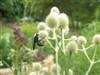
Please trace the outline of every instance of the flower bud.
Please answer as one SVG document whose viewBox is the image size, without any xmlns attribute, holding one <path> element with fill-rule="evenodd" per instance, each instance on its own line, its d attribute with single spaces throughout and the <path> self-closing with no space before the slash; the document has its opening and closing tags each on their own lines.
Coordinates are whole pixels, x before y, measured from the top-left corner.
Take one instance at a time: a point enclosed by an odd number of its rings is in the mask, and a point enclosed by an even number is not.
<svg viewBox="0 0 100 75">
<path fill-rule="evenodd" d="M 56 7 L 52 7 L 50 12 L 53 13 L 51 12 L 60 13 L 59 9 Z"/>
<path fill-rule="evenodd" d="M 50 28 L 55 28 L 59 25 L 59 21 L 58 14 L 54 12 L 53 12 L 49 14 L 46 19 L 46 22 Z"/>
<path fill-rule="evenodd" d="M 37 30 L 46 30 L 47 26 L 46 28 L 46 23 L 42 22 L 39 23 L 37 28 L 39 29 Z"/>
<path fill-rule="evenodd" d="M 83 36 L 79 36 L 78 40 L 79 44 L 86 44 L 87 42 L 86 38 Z"/>
<path fill-rule="evenodd" d="M 72 51 L 77 52 L 78 46 L 76 42 L 74 41 L 72 41 L 68 43 L 66 48 L 68 48 L 66 49 L 70 52 L 74 52 Z"/>
<path fill-rule="evenodd" d="M 41 64 L 37 62 L 38 63 L 32 63 L 33 70 L 36 72 L 41 70 L 42 66 Z"/>
<path fill-rule="evenodd" d="M 68 26 L 69 22 L 68 16 L 64 13 L 61 13 L 59 16 L 59 20 L 60 24 L 59 22 L 60 26 L 59 27 L 63 29 L 64 29 Z"/>
<path fill-rule="evenodd" d="M 73 70 L 71 69 L 68 70 L 68 75 L 73 75 Z"/>
<path fill-rule="evenodd" d="M 41 40 L 46 39 L 48 36 L 48 32 L 43 30 L 41 32 L 40 30 L 38 34 L 40 35 L 38 36 L 39 40 Z"/>
<path fill-rule="evenodd" d="M 92 40 L 94 44 L 100 44 L 100 34 L 96 34 L 95 36 L 94 34 L 93 40 Z"/>
</svg>

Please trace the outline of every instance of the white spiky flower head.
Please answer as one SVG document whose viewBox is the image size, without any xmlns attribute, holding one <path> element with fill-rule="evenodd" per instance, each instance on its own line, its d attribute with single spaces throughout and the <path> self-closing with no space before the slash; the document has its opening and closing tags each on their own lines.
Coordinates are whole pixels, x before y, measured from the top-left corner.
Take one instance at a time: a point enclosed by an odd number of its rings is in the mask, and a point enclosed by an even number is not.
<svg viewBox="0 0 100 75">
<path fill-rule="evenodd" d="M 54 12 L 51 12 L 46 18 L 46 22 L 48 25 L 48 27 L 53 28 L 53 29 L 57 27 L 58 27 L 59 23 L 59 21 L 58 14 Z"/>
<path fill-rule="evenodd" d="M 68 70 L 68 75 L 74 75 L 73 72 L 73 70 L 71 69 Z"/>
<path fill-rule="evenodd" d="M 42 65 L 38 62 L 34 63 L 32 63 L 32 67 L 35 72 L 40 71 L 42 69 Z"/>
<path fill-rule="evenodd" d="M 95 34 L 97 35 L 94 35 L 92 40 L 94 44 L 100 44 L 100 34 Z"/>
<path fill-rule="evenodd" d="M 79 44 L 86 44 L 87 42 L 86 38 L 83 36 L 79 36 L 78 39 Z"/>
<path fill-rule="evenodd" d="M 58 8 L 54 6 L 54 7 L 51 8 L 50 12 L 55 12 L 59 14 L 60 12 Z"/>
<path fill-rule="evenodd" d="M 61 70 L 61 68 L 59 64 L 57 64 L 59 65 L 55 64 L 52 66 L 52 71 L 55 75 L 58 69 L 59 74 Z"/>
<path fill-rule="evenodd" d="M 34 72 L 30 72 L 29 75 L 36 75 L 36 73 Z"/>
<path fill-rule="evenodd" d="M 77 43 L 75 41 L 71 41 L 67 44 L 66 48 L 68 52 L 73 52 L 77 53 L 78 47 Z"/>
<path fill-rule="evenodd" d="M 38 38 L 39 36 L 39 40 L 47 39 L 48 37 L 48 32 L 44 30 L 40 30 L 42 31 L 39 31 L 38 35 L 39 34 Z"/>
<path fill-rule="evenodd" d="M 65 29 L 69 24 L 69 20 L 68 16 L 64 13 L 61 13 L 59 16 L 59 26 L 60 28 Z"/>
<path fill-rule="evenodd" d="M 39 31 L 42 30 L 46 30 L 47 26 L 47 24 L 43 22 L 40 22 L 37 27 Z"/>
<path fill-rule="evenodd" d="M 77 41 L 78 37 L 77 39 L 77 36 L 73 35 L 72 37 L 71 35 L 71 40 L 76 41 Z"/>
</svg>

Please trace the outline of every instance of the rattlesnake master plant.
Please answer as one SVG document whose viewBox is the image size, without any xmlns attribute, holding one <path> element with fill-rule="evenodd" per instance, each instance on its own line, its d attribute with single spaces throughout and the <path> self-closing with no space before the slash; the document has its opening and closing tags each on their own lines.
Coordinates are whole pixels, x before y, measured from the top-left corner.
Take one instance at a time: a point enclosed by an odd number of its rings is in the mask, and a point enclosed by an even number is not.
<svg viewBox="0 0 100 75">
<path fill-rule="evenodd" d="M 68 59 L 70 60 L 66 61 L 61 60 L 65 63 L 69 62 L 69 61 L 73 61 L 71 59 L 72 55 L 76 54 L 74 53 L 79 53 L 76 51 L 82 51 L 84 54 L 87 60 L 89 61 L 90 65 L 86 72 L 85 71 L 85 75 L 89 75 L 90 72 L 93 65 L 99 62 L 100 62 L 100 60 L 97 60 L 95 59 L 96 53 L 97 48 L 96 48 L 99 43 L 100 45 L 100 34 L 96 34 L 93 38 L 92 42 L 93 42 L 90 46 L 86 47 L 84 46 L 87 44 L 87 40 L 84 36 L 80 36 L 78 37 L 74 35 L 67 39 L 67 38 L 64 37 L 67 36 L 69 29 L 69 17 L 64 13 L 60 13 L 59 9 L 56 7 L 52 7 L 48 16 L 47 16 L 45 21 L 41 23 L 41 21 L 38 25 L 39 32 L 38 30 L 39 35 L 38 38 L 42 38 L 43 37 L 40 41 L 42 41 L 42 40 L 48 44 L 55 52 L 56 70 L 53 70 L 56 72 L 53 74 L 58 75 L 68 75 L 66 74 L 70 75 L 74 75 L 74 70 L 70 68 L 74 66 L 69 65 L 68 67 L 66 66 L 65 65 L 67 64 L 62 65 L 64 66 L 60 65 L 59 64 L 59 60 L 58 55 L 59 57 L 59 52 L 62 52 L 65 57 L 66 58 L 70 58 Z M 93 55 L 92 60 L 89 56 L 87 52 L 88 48 L 89 49 L 93 47 L 95 49 Z M 45 72 L 47 73 L 42 74 L 45 75 L 49 75 L 53 73 Z M 61 69 L 62 69 L 63 66 L 65 68 L 62 70 L 61 70 L 59 70 L 59 67 L 61 67 Z M 49 31 L 45 30 L 46 27 L 50 29 Z M 79 45 L 83 48 L 82 49 L 78 49 L 81 48 L 77 46 Z M 53 40 L 54 42 L 54 44 L 50 41 Z M 46 38 L 48 39 L 44 40 L 45 37 Z M 48 32 L 48 37 L 47 35 Z M 52 32 L 52 36 L 51 34 Z M 66 57 L 67 56 L 69 57 Z"/>
</svg>

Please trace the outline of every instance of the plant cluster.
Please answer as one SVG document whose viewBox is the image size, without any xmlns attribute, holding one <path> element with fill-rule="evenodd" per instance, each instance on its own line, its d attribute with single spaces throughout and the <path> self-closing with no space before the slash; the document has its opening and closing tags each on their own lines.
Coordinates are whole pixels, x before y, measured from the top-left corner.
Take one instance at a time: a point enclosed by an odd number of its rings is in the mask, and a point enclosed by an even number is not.
<svg viewBox="0 0 100 75">
<path fill-rule="evenodd" d="M 38 46 L 44 46 L 46 42 L 55 52 L 55 56 L 56 66 L 57 71 L 56 69 L 56 74 L 54 75 L 61 75 L 61 74 L 65 75 L 69 74 L 67 75 L 74 75 L 74 72 L 72 68 L 71 69 L 72 65 L 70 65 L 70 64 L 73 60 L 71 59 L 73 55 L 74 55 L 80 51 L 82 51 L 87 59 L 89 61 L 90 65 L 85 74 L 85 75 L 89 75 L 90 72 L 93 66 L 94 65 L 99 62 L 100 62 L 100 59 L 96 60 L 96 55 L 97 47 L 99 46 L 100 42 L 100 34 L 98 34 L 94 35 L 92 40 L 92 44 L 87 47 L 86 48 L 87 40 L 84 36 L 78 36 L 78 37 L 74 35 L 67 39 L 66 37 L 69 31 L 69 19 L 68 15 L 67 15 L 64 13 L 60 13 L 59 9 L 56 7 L 52 7 L 54 8 L 51 8 L 49 15 L 46 17 L 45 22 L 40 22 L 38 25 L 38 34 L 37 32 L 34 38 L 35 42 L 34 40 L 33 49 L 37 48 L 35 47 Z M 65 58 L 69 58 L 68 61 L 64 61 L 66 64 L 62 65 L 64 66 L 60 65 L 59 60 L 59 52 L 62 52 Z M 93 56 L 91 59 L 89 56 L 87 50 L 89 49 L 92 48 L 94 49 Z M 63 66 L 65 68 L 61 71 L 59 71 L 59 65 L 62 69 Z M 67 66 L 65 65 L 68 63 L 69 63 Z"/>
</svg>

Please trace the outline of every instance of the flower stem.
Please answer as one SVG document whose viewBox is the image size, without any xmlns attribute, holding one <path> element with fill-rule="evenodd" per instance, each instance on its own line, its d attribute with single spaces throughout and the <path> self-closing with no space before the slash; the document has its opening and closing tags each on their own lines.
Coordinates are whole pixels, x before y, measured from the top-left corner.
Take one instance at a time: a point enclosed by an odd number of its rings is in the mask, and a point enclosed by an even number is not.
<svg viewBox="0 0 100 75">
<path fill-rule="evenodd" d="M 92 68 L 95 63 L 94 60 L 95 62 L 96 53 L 97 49 L 96 45 L 95 47 L 93 55 L 92 60 L 90 63 L 90 65 L 85 75 L 88 75 L 90 72 Z"/>
<path fill-rule="evenodd" d="M 61 43 L 62 51 L 65 53 L 64 41 L 64 31 L 65 30 L 61 29 Z"/>
<path fill-rule="evenodd" d="M 89 61 L 90 63 L 91 61 L 91 60 L 86 51 L 84 45 L 82 45 L 83 49 L 83 51 L 85 55 Z"/>
<path fill-rule="evenodd" d="M 56 51 L 56 65 L 57 71 L 57 75 L 59 75 L 58 66 L 58 51 Z"/>
<path fill-rule="evenodd" d="M 95 64 L 91 63 L 85 75 L 89 75 L 90 70 L 91 70 L 93 65 Z"/>
</svg>

